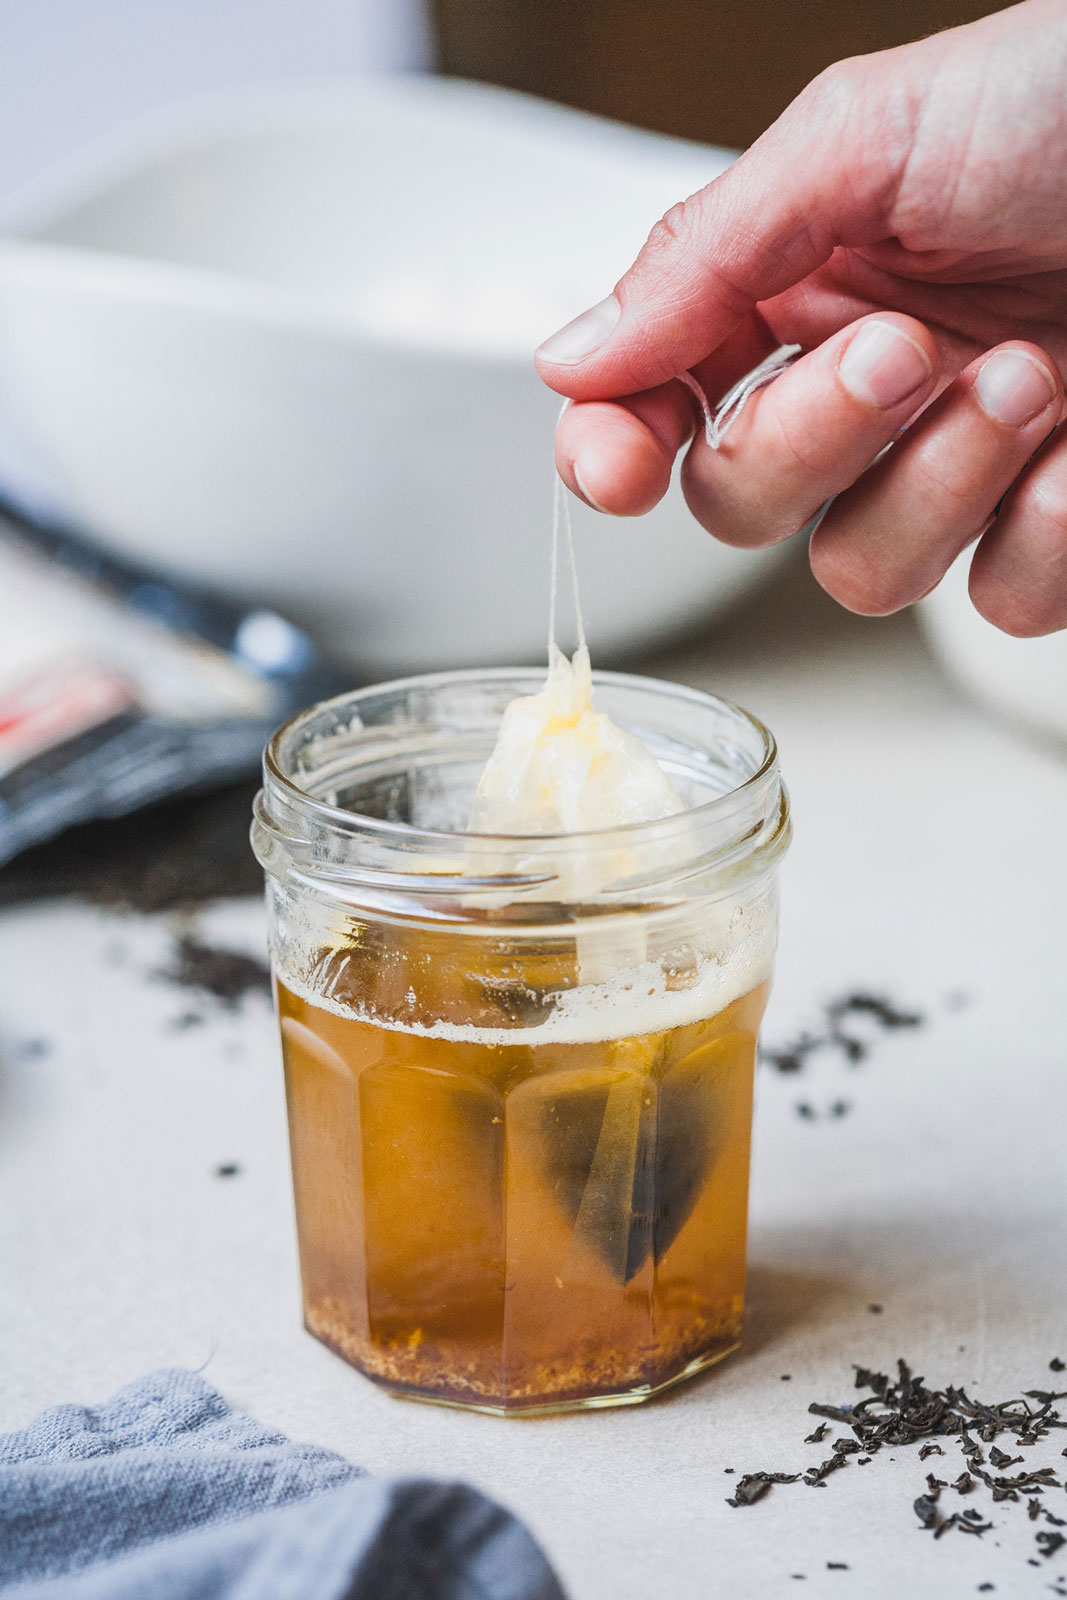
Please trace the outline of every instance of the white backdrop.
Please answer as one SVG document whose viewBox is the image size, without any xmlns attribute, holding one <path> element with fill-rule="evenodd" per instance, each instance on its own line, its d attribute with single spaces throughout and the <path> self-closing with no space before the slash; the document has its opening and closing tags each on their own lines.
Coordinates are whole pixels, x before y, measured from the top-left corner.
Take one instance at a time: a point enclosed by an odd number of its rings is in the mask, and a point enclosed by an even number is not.
<svg viewBox="0 0 1067 1600">
<path fill-rule="evenodd" d="M 360 70 L 417 68 L 428 64 L 430 51 L 423 0 L 0 0 L 0 204 L 79 146 L 142 113 L 227 88 L 341 76 Z"/>
<path fill-rule="evenodd" d="M 222 90 L 342 77 L 361 71 L 417 69 L 430 65 L 430 35 L 424 0 L 0 0 L 0 210 L 49 170 L 88 143 L 145 114 Z M 48 475 L 20 430 L 7 397 L 0 389 L 0 487 L 24 502 L 49 507 Z"/>
</svg>

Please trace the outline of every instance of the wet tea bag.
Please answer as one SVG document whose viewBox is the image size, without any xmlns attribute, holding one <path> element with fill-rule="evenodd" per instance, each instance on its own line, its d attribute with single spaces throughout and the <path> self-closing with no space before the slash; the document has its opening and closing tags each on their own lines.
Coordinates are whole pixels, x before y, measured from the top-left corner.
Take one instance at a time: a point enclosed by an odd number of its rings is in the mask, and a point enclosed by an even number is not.
<svg viewBox="0 0 1067 1600">
<path fill-rule="evenodd" d="M 683 806 L 666 773 L 641 741 L 594 708 L 591 666 L 581 613 L 572 530 L 564 485 L 557 478 L 553 532 L 547 678 L 542 690 L 513 700 L 504 711 L 496 744 L 480 779 L 470 818 L 470 831 L 518 836 L 582 834 L 661 819 L 679 812 Z M 555 638 L 561 531 L 565 536 L 579 646 L 570 660 L 560 649 Z M 562 871 L 564 897 L 570 899 L 602 887 L 626 865 L 608 852 L 590 847 L 600 866 L 585 871 L 579 862 Z"/>
<path fill-rule="evenodd" d="M 667 775 L 641 741 L 594 707 L 591 665 L 582 622 L 572 530 L 564 485 L 557 478 L 553 531 L 547 678 L 541 691 L 513 700 L 504 711 L 496 743 L 479 783 L 470 818 L 471 832 L 517 836 L 585 835 L 671 817 L 684 808 Z M 529 860 L 516 848 L 500 865 L 507 870 L 550 870 L 555 876 L 546 894 L 572 903 L 592 898 L 634 871 L 637 860 L 625 841 L 603 843 L 592 838 L 555 856 L 539 853 Z M 588 923 L 577 937 L 579 974 L 583 983 L 602 983 L 648 959 L 642 919 L 622 913 Z M 571 579 L 579 647 L 569 660 L 556 643 L 556 617 L 562 532 Z"/>
<path fill-rule="evenodd" d="M 584 634 L 567 491 L 557 476 L 555 481 L 547 677 L 544 688 L 534 695 L 517 698 L 506 708 L 495 747 L 480 780 L 470 819 L 470 831 L 514 835 L 573 834 L 660 820 L 683 809 L 666 773 L 640 741 L 593 708 L 590 660 Z M 801 347 L 783 344 L 735 384 L 713 408 L 698 381 L 687 371 L 678 376 L 697 398 L 704 417 L 707 442 L 715 451 L 752 395 L 777 377 L 796 357 Z M 556 612 L 562 530 L 573 593 L 579 647 L 569 661 L 556 642 Z M 605 886 L 581 869 L 572 867 L 586 890 Z"/>
<path fill-rule="evenodd" d="M 590 656 L 584 641 L 569 660 L 552 640 L 549 647 L 549 669 L 544 687 L 536 694 L 513 700 L 505 711 L 495 747 L 482 776 L 471 813 L 473 831 L 525 835 L 572 834 L 655 820 L 677 813 L 682 806 L 666 774 L 643 744 L 593 707 Z"/>
</svg>

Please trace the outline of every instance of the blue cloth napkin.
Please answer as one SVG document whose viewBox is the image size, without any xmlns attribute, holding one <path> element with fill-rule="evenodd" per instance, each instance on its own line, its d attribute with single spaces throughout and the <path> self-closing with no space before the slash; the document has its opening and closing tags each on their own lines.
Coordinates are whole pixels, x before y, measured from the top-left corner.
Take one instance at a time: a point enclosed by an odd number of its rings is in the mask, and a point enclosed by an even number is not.
<svg viewBox="0 0 1067 1600">
<path fill-rule="evenodd" d="M 62 1405 L 41 1413 L 26 1429 L 0 1437 L 0 1588 L 14 1600 L 474 1600 L 566 1600 L 563 1592 L 531 1535 L 515 1517 L 466 1485 L 418 1480 L 376 1480 L 330 1451 L 293 1442 L 236 1411 L 200 1377 L 187 1371 L 164 1368 L 123 1388 L 101 1407 Z"/>
</svg>

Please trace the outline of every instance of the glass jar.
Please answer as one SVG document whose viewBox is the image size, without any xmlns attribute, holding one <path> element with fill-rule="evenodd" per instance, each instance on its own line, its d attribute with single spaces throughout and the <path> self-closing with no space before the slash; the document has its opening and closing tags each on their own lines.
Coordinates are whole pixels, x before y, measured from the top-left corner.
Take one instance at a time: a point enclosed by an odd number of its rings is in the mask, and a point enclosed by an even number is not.
<svg viewBox="0 0 1067 1600">
<path fill-rule="evenodd" d="M 789 837 L 788 805 L 770 732 L 733 704 L 668 683 L 608 673 L 594 674 L 598 707 L 643 740 L 671 777 L 685 810 L 662 821 L 579 835 L 510 839 L 462 831 L 506 703 L 543 685 L 543 671 L 450 671 L 368 689 L 312 707 L 283 726 L 268 745 L 252 837 L 267 874 L 271 948 L 283 1045 L 305 1317 L 307 1329 L 379 1384 L 398 1394 L 509 1415 L 636 1402 L 710 1365 L 737 1347 L 742 1319 L 753 1070 L 777 932 L 777 869 Z"/>
</svg>

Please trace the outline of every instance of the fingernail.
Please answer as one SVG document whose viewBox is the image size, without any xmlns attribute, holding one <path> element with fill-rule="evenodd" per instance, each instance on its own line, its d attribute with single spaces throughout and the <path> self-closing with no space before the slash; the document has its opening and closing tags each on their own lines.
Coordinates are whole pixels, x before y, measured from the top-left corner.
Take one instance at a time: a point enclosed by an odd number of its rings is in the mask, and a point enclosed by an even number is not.
<svg viewBox="0 0 1067 1600">
<path fill-rule="evenodd" d="M 582 496 L 593 509 L 606 515 L 609 514 L 606 509 L 589 490 L 583 480 L 578 461 L 574 460 L 572 464 L 572 470 L 579 490 Z"/>
<path fill-rule="evenodd" d="M 1045 409 L 1056 393 L 1055 381 L 1045 366 L 1027 353 L 1016 350 L 1002 350 L 991 355 L 980 368 L 974 383 L 974 392 L 985 412 L 994 420 L 1010 426 L 1021 426 Z"/>
<path fill-rule="evenodd" d="M 621 312 L 620 304 L 612 294 L 573 320 L 543 343 L 537 353 L 543 360 L 560 364 L 576 364 L 601 347 L 607 340 L 616 325 Z"/>
<path fill-rule="evenodd" d="M 900 403 L 924 384 L 933 372 L 932 363 L 923 347 L 894 325 L 876 320 L 866 322 L 850 342 L 839 363 L 840 378 L 847 391 L 864 404 L 885 409 Z"/>
</svg>

